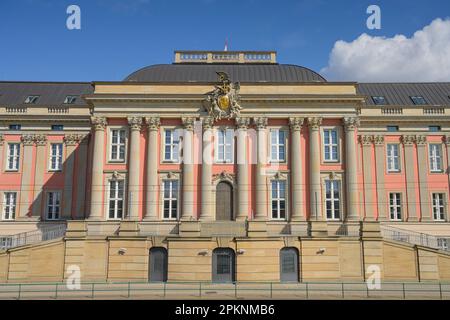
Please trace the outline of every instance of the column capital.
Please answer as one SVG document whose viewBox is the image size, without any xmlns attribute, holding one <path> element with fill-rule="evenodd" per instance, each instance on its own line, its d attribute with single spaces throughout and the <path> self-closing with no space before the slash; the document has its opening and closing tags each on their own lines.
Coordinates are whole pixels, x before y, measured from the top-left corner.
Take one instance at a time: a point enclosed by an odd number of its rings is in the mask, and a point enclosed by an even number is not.
<svg viewBox="0 0 450 320">
<path fill-rule="evenodd" d="M 300 131 L 304 121 L 304 118 L 298 117 L 290 117 L 289 120 L 289 124 L 292 131 Z"/>
<path fill-rule="evenodd" d="M 47 136 L 42 134 L 38 134 L 40 135 L 34 135 L 34 141 L 37 146 L 45 146 L 47 143 Z"/>
<path fill-rule="evenodd" d="M 343 121 L 345 128 L 346 131 L 355 130 L 360 125 L 360 121 L 358 117 L 345 117 L 344 116 Z"/>
<path fill-rule="evenodd" d="M 376 146 L 380 146 L 384 145 L 384 136 L 380 135 L 377 135 L 373 136 L 373 141 Z"/>
<path fill-rule="evenodd" d="M 426 136 L 424 135 L 416 135 L 415 140 L 415 141 L 418 147 L 419 146 L 425 146 L 427 142 Z"/>
<path fill-rule="evenodd" d="M 84 134 L 66 134 L 63 139 L 64 143 L 69 146 L 73 146 L 78 144 L 85 140 L 87 140 L 86 139 L 88 135 Z"/>
<path fill-rule="evenodd" d="M 107 121 L 105 117 L 93 116 L 91 118 L 91 122 L 93 126 L 96 131 L 104 131 L 107 125 Z"/>
<path fill-rule="evenodd" d="M 4 143 L 4 135 L 2 134 L 0 134 L 0 145 L 3 145 Z"/>
<path fill-rule="evenodd" d="M 149 131 L 158 131 L 160 126 L 160 117 L 146 117 L 145 120 L 146 124 Z"/>
<path fill-rule="evenodd" d="M 212 128 L 214 123 L 214 119 L 211 117 L 204 117 L 206 118 L 202 118 L 202 125 L 203 131 L 204 131 L 208 130 Z"/>
<path fill-rule="evenodd" d="M 417 138 L 413 135 L 402 135 L 401 138 L 401 142 L 406 146 L 411 146 L 415 143 L 416 139 Z"/>
<path fill-rule="evenodd" d="M 443 138 L 443 142 L 448 146 L 450 146 L 450 135 L 445 136 Z M 1 142 L 1 137 L 0 140 Z"/>
<path fill-rule="evenodd" d="M 23 134 L 21 137 L 21 141 L 23 145 L 28 146 L 30 146 L 34 145 L 34 135 L 30 134 Z"/>
<path fill-rule="evenodd" d="M 140 116 L 129 116 L 131 117 L 127 117 L 128 123 L 132 131 L 140 131 L 142 127 L 142 117 Z"/>
<path fill-rule="evenodd" d="M 246 117 L 237 117 L 235 120 L 237 128 L 246 130 L 250 124 L 250 118 Z"/>
<path fill-rule="evenodd" d="M 252 119 L 257 129 L 258 130 L 262 130 L 266 128 L 267 127 L 268 119 L 265 117 L 256 117 Z"/>
<path fill-rule="evenodd" d="M 182 117 L 182 122 L 185 130 L 193 131 L 194 129 L 195 117 Z"/>
<path fill-rule="evenodd" d="M 359 138 L 360 143 L 365 146 L 371 146 L 374 141 L 374 136 L 368 135 L 360 135 Z"/>
<path fill-rule="evenodd" d="M 320 117 L 311 117 L 307 119 L 308 123 L 308 127 L 309 126 L 311 130 L 319 130 L 320 126 L 322 123 L 322 118 Z"/>
</svg>

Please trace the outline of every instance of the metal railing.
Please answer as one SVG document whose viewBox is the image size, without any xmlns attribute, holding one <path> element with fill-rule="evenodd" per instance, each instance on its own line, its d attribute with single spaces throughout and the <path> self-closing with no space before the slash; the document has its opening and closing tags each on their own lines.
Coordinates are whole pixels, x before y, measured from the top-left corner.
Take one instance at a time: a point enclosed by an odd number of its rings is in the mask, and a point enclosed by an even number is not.
<svg viewBox="0 0 450 320">
<path fill-rule="evenodd" d="M 64 236 L 66 231 L 66 224 L 56 224 L 58 225 L 45 226 L 40 229 L 8 236 L 0 236 L 0 250 L 8 249 L 21 246 L 59 238 Z"/>
<path fill-rule="evenodd" d="M 444 237 L 439 237 L 427 234 L 411 231 L 401 229 L 389 226 L 383 225 L 379 228 L 381 228 L 381 233 L 384 238 L 396 241 L 399 241 L 422 246 L 448 251 L 450 251 L 449 247 L 443 245 L 443 240 L 448 239 Z"/>
<path fill-rule="evenodd" d="M 290 283 L 268 282 L 261 283 L 253 282 L 222 283 L 200 282 L 172 282 L 162 283 L 140 282 L 99 282 L 81 283 L 78 288 L 71 287 L 61 281 L 57 283 L 12 283 L 0 284 L 0 299 L 103 299 L 108 297 L 118 299 L 169 298 L 194 298 L 273 299 L 420 299 L 450 300 L 450 283 L 428 282 L 387 282 L 381 283 L 379 289 L 370 289 L 365 282 L 312 282 Z"/>
</svg>

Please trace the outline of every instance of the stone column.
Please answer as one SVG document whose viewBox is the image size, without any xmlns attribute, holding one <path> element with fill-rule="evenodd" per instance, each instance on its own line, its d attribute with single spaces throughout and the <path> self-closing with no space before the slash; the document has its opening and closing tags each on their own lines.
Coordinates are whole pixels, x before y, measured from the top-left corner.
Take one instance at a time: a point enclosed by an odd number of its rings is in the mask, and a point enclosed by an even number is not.
<svg viewBox="0 0 450 320">
<path fill-rule="evenodd" d="M 373 136 L 373 141 L 375 145 L 375 158 L 376 180 L 377 206 L 378 216 L 378 220 L 382 221 L 385 220 L 389 220 L 387 209 L 387 197 L 385 187 L 385 167 L 386 161 L 384 136 L 380 135 Z"/>
<path fill-rule="evenodd" d="M 35 176 L 33 188 L 32 212 L 32 216 L 36 219 L 45 218 L 42 213 L 43 207 L 44 195 L 42 190 L 44 182 L 44 175 L 47 169 L 45 164 L 47 163 L 46 159 L 47 155 L 46 152 L 47 140 L 47 136 L 43 135 L 34 135 L 34 141 L 36 145 Z M 27 161 L 26 158 L 24 158 L 24 161 Z"/>
<path fill-rule="evenodd" d="M 447 174 L 448 178 L 449 190 L 450 188 L 450 136 L 445 136 L 444 139 L 443 139 L 446 146 L 447 156 L 447 166 L 444 172 Z M 447 221 L 450 221 L 450 215 L 447 211 L 446 217 L 445 217 Z M 448 204 L 447 206 L 448 201 L 446 198 L 444 202 L 447 210 L 448 206 Z"/>
<path fill-rule="evenodd" d="M 240 118 L 236 118 L 236 124 L 238 129 L 237 144 L 237 178 L 238 210 L 236 216 L 236 220 L 244 220 L 248 218 L 249 202 L 249 179 L 247 155 L 247 130 L 250 123 L 250 118 L 238 117 Z"/>
<path fill-rule="evenodd" d="M 186 220 L 191 220 L 194 216 L 193 206 L 194 204 L 194 176 L 193 153 L 193 135 L 195 119 L 194 117 L 183 117 L 182 122 L 184 127 L 183 152 L 183 190 L 182 197 L 183 201 L 181 219 Z"/>
<path fill-rule="evenodd" d="M 314 118 L 308 118 L 309 133 L 310 159 L 310 163 L 309 167 L 310 175 L 310 220 L 324 220 L 322 209 L 321 185 L 320 168 L 320 162 L 321 146 L 319 129 L 322 122 L 322 118 L 316 117 Z"/>
<path fill-rule="evenodd" d="M 414 144 L 416 139 L 415 136 L 409 135 L 403 135 L 402 138 L 402 142 L 404 146 L 405 168 L 406 182 L 406 186 L 407 196 L 406 194 L 407 202 L 407 208 L 408 214 L 407 221 L 417 221 L 418 217 L 416 207 L 417 200 L 416 197 L 416 178 L 414 167 L 414 163 L 416 163 L 416 154 L 414 148 Z M 406 217 L 403 212 L 402 218 L 405 219 Z"/>
<path fill-rule="evenodd" d="M 359 125 L 359 119 L 356 117 L 348 117 L 344 118 L 346 155 L 345 157 L 346 161 L 346 174 L 347 206 L 347 210 L 345 219 L 354 221 L 359 219 L 359 210 L 358 202 L 359 192 L 357 174 L 357 156 L 355 131 Z"/>
<path fill-rule="evenodd" d="M 147 164 L 146 187 L 146 209 L 144 219 L 149 220 L 158 220 L 158 185 L 159 187 L 158 178 L 158 154 L 159 150 L 158 145 L 158 133 L 160 125 L 160 117 L 149 117 L 145 119 L 148 129 L 147 154 Z"/>
<path fill-rule="evenodd" d="M 63 167 L 64 179 L 64 187 L 62 199 L 63 208 L 62 209 L 61 217 L 67 219 L 71 219 L 71 213 L 73 194 L 73 188 L 74 168 L 75 161 L 74 159 L 75 155 L 75 151 L 78 140 L 77 135 L 69 134 L 70 135 L 65 135 L 63 140 L 66 147 L 66 156 Z"/>
<path fill-rule="evenodd" d="M 364 220 L 368 220 L 370 221 L 375 220 L 374 203 L 375 205 L 374 193 L 373 189 L 375 185 L 373 181 L 373 177 L 372 172 L 373 168 L 372 153 L 373 140 L 373 136 L 363 135 L 359 137 L 360 141 L 363 147 L 363 162 L 364 190 L 365 216 Z"/>
<path fill-rule="evenodd" d="M 213 220 L 212 209 L 212 165 L 213 161 L 212 152 L 212 134 L 213 118 L 208 117 L 203 119 L 203 128 L 202 167 L 202 180 L 201 191 L 202 189 L 201 198 L 201 207 L 200 220 Z"/>
<path fill-rule="evenodd" d="M 418 171 L 420 202 L 421 221 L 430 221 L 433 219 L 431 210 L 430 199 L 428 192 L 429 191 L 428 186 L 427 177 L 429 170 L 428 160 L 427 143 L 426 136 L 422 135 L 416 137 L 417 152 L 418 166 Z"/>
<path fill-rule="evenodd" d="M 139 207 L 140 199 L 139 201 L 140 185 L 140 133 L 142 125 L 142 117 L 138 116 L 128 117 L 128 122 L 130 129 L 130 139 L 128 173 L 128 218 L 131 220 L 139 220 Z"/>
<path fill-rule="evenodd" d="M 267 118 L 262 117 L 258 117 L 253 119 L 256 126 L 257 132 L 257 154 L 256 179 L 256 210 L 255 214 L 254 219 L 263 220 L 268 219 L 267 212 L 268 205 L 267 192 L 266 177 L 265 170 L 267 155 L 267 134 L 266 130 L 267 122 Z"/>
<path fill-rule="evenodd" d="M 18 168 L 22 171 L 20 190 L 19 211 L 18 218 L 25 219 L 29 218 L 30 208 L 31 202 L 30 204 L 31 179 L 32 173 L 33 155 L 34 135 L 25 134 L 21 136 L 21 141 L 22 143 L 20 153 L 20 158 L 21 163 Z"/>
<path fill-rule="evenodd" d="M 0 165 L 3 166 L 4 169 L 6 165 L 5 163 L 6 159 L 3 155 L 4 155 L 3 150 L 4 150 L 3 145 L 4 147 L 4 138 L 3 134 L 0 134 L 0 151 L 1 159 L 3 159 L 3 161 L 0 161 Z"/>
<path fill-rule="evenodd" d="M 107 124 L 106 118 L 102 117 L 91 117 L 91 121 L 93 125 L 94 129 L 94 137 L 93 160 L 91 179 L 91 190 L 90 211 L 89 220 L 102 220 L 103 196 L 103 187 L 104 183 L 103 178 L 103 171 L 105 147 L 105 139 L 104 135 Z"/>
<path fill-rule="evenodd" d="M 302 118 L 289 118 L 289 121 L 291 133 L 291 142 L 290 163 L 292 184 L 292 207 L 291 220 L 296 221 L 306 221 L 306 215 L 304 211 L 303 192 L 303 185 L 302 170 L 303 172 L 302 163 L 302 159 L 303 155 L 301 152 L 301 130 L 304 119 Z"/>
<path fill-rule="evenodd" d="M 89 136 L 88 134 L 80 135 L 78 143 L 78 148 L 76 160 L 77 161 L 76 170 L 76 182 L 77 180 L 75 210 L 74 214 L 75 218 L 86 218 L 86 198 L 87 176 L 88 146 Z"/>
</svg>

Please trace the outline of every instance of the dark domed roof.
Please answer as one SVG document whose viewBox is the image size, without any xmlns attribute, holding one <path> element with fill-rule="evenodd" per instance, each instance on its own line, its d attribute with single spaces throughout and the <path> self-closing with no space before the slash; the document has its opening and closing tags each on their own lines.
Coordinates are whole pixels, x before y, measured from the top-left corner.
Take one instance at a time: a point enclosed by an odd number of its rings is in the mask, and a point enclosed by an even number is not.
<svg viewBox="0 0 450 320">
<path fill-rule="evenodd" d="M 145 67 L 129 75 L 123 81 L 144 82 L 171 83 L 193 82 L 202 83 L 208 83 L 217 82 L 217 76 L 216 71 L 222 71 L 227 73 L 232 81 L 238 81 L 242 83 L 255 83 L 259 82 L 280 83 L 321 82 L 327 81 L 319 74 L 307 68 L 295 65 L 275 64 L 160 64 Z"/>
</svg>

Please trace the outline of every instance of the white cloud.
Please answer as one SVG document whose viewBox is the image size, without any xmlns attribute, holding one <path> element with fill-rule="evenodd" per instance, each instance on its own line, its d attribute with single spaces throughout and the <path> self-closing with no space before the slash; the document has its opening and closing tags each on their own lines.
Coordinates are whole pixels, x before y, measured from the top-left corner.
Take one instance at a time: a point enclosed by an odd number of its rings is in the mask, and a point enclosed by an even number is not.
<svg viewBox="0 0 450 320">
<path fill-rule="evenodd" d="M 391 38 L 370 36 L 364 33 L 352 42 L 348 42 L 341 40 L 337 41 L 332 49 L 327 67 L 323 68 L 320 72 L 329 80 L 347 80 L 365 82 L 386 82 L 393 81 L 416 82 L 450 81 L 450 19 L 443 20 L 438 18 L 429 25 L 418 31 L 410 39 L 402 35 L 397 35 Z"/>
</svg>

